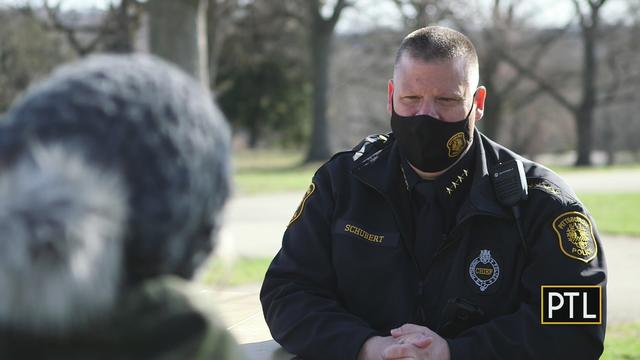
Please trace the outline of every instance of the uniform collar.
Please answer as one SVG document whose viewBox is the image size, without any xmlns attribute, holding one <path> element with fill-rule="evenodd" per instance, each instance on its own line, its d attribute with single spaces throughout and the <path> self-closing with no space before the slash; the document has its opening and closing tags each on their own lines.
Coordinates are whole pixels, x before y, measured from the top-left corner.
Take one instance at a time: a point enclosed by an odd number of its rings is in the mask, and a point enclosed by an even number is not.
<svg viewBox="0 0 640 360">
<path fill-rule="evenodd" d="M 442 204 L 457 203 L 469 192 L 467 191 L 472 180 L 472 176 L 474 168 L 475 143 L 469 150 L 465 154 L 462 159 L 444 173 L 432 180 L 423 180 L 413 169 L 405 157 L 401 154 L 401 169 L 406 180 L 406 185 L 409 191 L 412 191 L 416 184 L 427 181 L 432 183 L 436 195 Z"/>
<path fill-rule="evenodd" d="M 411 217 L 406 215 L 406 211 L 411 208 L 408 184 L 402 170 L 401 159 L 398 147 L 392 133 L 383 148 L 374 151 L 370 154 L 364 154 L 359 160 L 354 162 L 352 173 L 357 179 L 375 190 L 383 196 L 392 209 L 404 238 L 408 239 L 412 238 L 413 221 Z"/>
<path fill-rule="evenodd" d="M 459 220 L 474 214 L 483 214 L 501 217 L 511 217 L 511 213 L 497 202 L 489 175 L 491 169 L 497 161 L 497 145 L 492 143 L 475 128 L 473 152 L 465 155 L 467 161 L 462 161 L 437 179 L 441 182 L 442 191 L 446 193 L 446 184 L 464 174 L 465 165 L 473 167 L 473 171 L 465 181 L 472 181 L 468 199 L 459 213 Z M 356 161 L 352 170 L 353 175 L 383 195 L 393 205 L 399 205 L 407 199 L 414 181 L 403 167 L 401 155 L 393 134 L 390 134 L 387 145 L 370 154 L 363 155 L 361 160 Z M 472 158 L 476 160 L 473 165 Z"/>
<path fill-rule="evenodd" d="M 352 173 L 363 182 L 372 187 L 384 195 L 389 195 L 395 193 L 398 184 L 402 184 L 401 188 L 406 191 L 410 188 L 404 175 L 401 163 L 401 157 L 399 153 L 399 149 L 395 141 L 393 134 L 390 134 L 386 145 L 380 149 L 376 149 L 371 153 L 366 153 L 356 160 L 352 169 Z"/>
<path fill-rule="evenodd" d="M 416 184 L 424 180 L 420 178 L 418 174 L 413 170 L 408 161 L 399 151 L 400 156 L 400 160 L 402 175 L 405 182 L 405 186 L 408 191 L 412 191 Z"/>
</svg>

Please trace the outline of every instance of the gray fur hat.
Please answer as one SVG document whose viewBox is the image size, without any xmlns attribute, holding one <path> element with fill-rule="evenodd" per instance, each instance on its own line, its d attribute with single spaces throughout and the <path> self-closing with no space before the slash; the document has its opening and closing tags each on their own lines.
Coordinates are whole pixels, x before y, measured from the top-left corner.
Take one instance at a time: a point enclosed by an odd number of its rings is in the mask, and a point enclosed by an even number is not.
<svg viewBox="0 0 640 360">
<path fill-rule="evenodd" d="M 210 93 L 176 67 L 148 55 L 100 55 L 60 67 L 49 78 L 32 88 L 10 110 L 0 127 L 0 291 L 11 296 L 0 299 L 0 321 L 34 330 L 47 326 L 65 327 L 68 317 L 80 308 L 100 310 L 110 306 L 122 288 L 155 276 L 169 273 L 188 278 L 211 251 L 222 208 L 228 196 L 230 187 L 229 130 L 223 115 L 212 102 Z M 20 301 L 40 301 L 50 299 L 41 314 L 29 315 L 15 309 Z"/>
</svg>

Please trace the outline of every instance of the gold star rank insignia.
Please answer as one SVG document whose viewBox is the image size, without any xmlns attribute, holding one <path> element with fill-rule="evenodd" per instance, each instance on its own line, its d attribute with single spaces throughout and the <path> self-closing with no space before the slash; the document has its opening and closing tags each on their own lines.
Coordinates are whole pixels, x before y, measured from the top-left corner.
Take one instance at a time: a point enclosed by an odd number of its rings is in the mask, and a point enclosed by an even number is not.
<svg viewBox="0 0 640 360">
<path fill-rule="evenodd" d="M 307 201 L 311 195 L 312 195 L 315 190 L 316 187 L 314 183 L 312 182 L 306 192 L 300 204 L 296 210 L 292 218 L 287 226 L 287 227 L 291 225 L 293 223 L 299 218 L 303 211 Z"/>
<path fill-rule="evenodd" d="M 558 237 L 560 248 L 563 253 L 568 257 L 582 261 L 586 263 L 592 260 L 597 255 L 597 245 L 594 238 L 592 225 L 588 217 L 579 212 L 572 211 L 563 213 L 554 220 L 552 226 Z"/>
</svg>

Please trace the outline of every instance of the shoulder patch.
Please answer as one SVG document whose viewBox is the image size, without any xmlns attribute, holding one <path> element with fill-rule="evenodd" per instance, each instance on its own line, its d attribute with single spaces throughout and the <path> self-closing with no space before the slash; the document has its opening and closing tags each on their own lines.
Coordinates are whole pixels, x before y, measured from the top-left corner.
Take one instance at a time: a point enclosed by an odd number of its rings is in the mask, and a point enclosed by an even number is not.
<svg viewBox="0 0 640 360">
<path fill-rule="evenodd" d="M 304 210 L 306 203 L 309 198 L 313 193 L 314 192 L 316 187 L 314 183 L 312 182 L 306 192 L 301 202 L 295 212 L 292 218 L 288 224 L 287 227 L 288 227 L 298 219 L 301 215 Z"/>
<path fill-rule="evenodd" d="M 567 257 L 582 261 L 587 263 L 593 259 L 597 253 L 597 245 L 594 238 L 593 229 L 591 222 L 587 216 L 579 212 L 573 211 L 563 213 L 554 220 L 552 226 L 558 237 L 560 249 Z"/>
<path fill-rule="evenodd" d="M 528 179 L 528 188 L 530 189 L 539 190 L 549 194 L 555 197 L 561 197 L 562 193 L 559 187 L 547 180 L 543 179 Z"/>
<path fill-rule="evenodd" d="M 353 156 L 353 161 L 356 161 L 372 148 L 372 144 L 377 144 L 384 145 L 388 139 L 388 135 L 379 134 L 374 135 L 370 135 L 366 137 L 363 141 L 354 148 L 356 152 Z M 380 146 L 373 146 L 374 148 L 378 148 Z"/>
</svg>

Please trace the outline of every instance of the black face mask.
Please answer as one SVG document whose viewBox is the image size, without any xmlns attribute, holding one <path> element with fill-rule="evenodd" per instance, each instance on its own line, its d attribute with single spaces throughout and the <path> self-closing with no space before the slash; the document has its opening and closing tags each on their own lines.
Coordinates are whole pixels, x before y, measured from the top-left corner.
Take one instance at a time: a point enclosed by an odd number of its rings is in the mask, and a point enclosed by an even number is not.
<svg viewBox="0 0 640 360">
<path fill-rule="evenodd" d="M 402 154 L 414 167 L 425 172 L 435 172 L 443 170 L 455 163 L 466 149 L 471 139 L 471 135 L 469 127 L 469 117 L 473 109 L 473 105 L 464 119 L 456 122 L 446 122 L 427 115 L 401 116 L 396 113 L 392 103 L 391 127 Z"/>
</svg>

